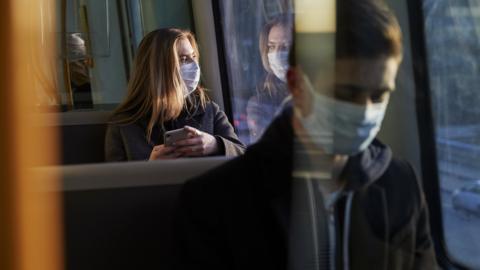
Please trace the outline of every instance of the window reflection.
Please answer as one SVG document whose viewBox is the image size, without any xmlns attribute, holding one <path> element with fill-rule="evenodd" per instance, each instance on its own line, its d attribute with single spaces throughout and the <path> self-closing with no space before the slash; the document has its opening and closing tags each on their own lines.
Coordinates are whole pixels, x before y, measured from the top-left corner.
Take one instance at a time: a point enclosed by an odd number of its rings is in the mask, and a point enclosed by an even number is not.
<svg viewBox="0 0 480 270">
<path fill-rule="evenodd" d="M 285 54 L 280 53 L 288 48 L 290 38 L 288 34 L 291 23 L 287 14 L 293 13 L 291 0 L 246 0 L 244 1 L 220 1 L 220 10 L 223 29 L 225 54 L 234 119 L 234 123 L 241 140 L 246 143 L 253 143 L 260 137 L 264 129 L 271 121 L 286 96 L 286 89 L 285 84 L 282 80 L 285 63 Z M 269 35 L 273 28 L 280 40 L 271 43 L 272 54 L 270 58 L 276 64 L 273 70 L 268 57 L 269 50 L 268 45 Z"/>
<path fill-rule="evenodd" d="M 68 59 L 70 84 L 73 100 L 73 105 L 75 109 L 86 108 L 92 108 L 93 104 L 90 79 L 90 68 L 91 60 L 87 56 L 87 47 L 85 42 L 80 33 L 69 34 L 68 37 L 67 46 L 69 55 Z"/>
<path fill-rule="evenodd" d="M 79 110 L 109 110 L 114 107 L 124 98 L 132 60 L 139 41 L 145 33 L 157 28 L 173 26 L 192 30 L 191 5 L 190 1 L 156 0 L 124 0 L 120 1 L 106 0 L 56 0 L 56 42 L 58 54 L 56 69 L 57 76 L 57 87 L 52 87 L 56 91 L 55 95 L 46 96 L 43 92 L 36 93 L 40 100 L 37 107 L 42 111 L 54 111 L 58 109 L 62 111 Z"/>
<path fill-rule="evenodd" d="M 260 54 L 265 74 L 256 86 L 255 94 L 249 98 L 246 110 L 247 112 L 247 120 L 250 136 L 250 141 L 253 142 L 259 139 L 266 128 L 274 118 L 288 94 L 286 82 L 286 73 L 288 69 L 288 56 L 292 40 L 292 17 L 286 14 L 282 14 L 275 17 L 262 28 L 259 39 Z"/>
</svg>

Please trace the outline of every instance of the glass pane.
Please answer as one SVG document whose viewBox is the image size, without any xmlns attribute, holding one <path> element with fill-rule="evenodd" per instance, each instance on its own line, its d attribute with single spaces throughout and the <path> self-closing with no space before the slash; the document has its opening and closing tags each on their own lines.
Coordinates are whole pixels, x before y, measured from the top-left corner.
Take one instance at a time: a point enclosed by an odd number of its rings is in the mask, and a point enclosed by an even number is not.
<svg viewBox="0 0 480 270">
<path fill-rule="evenodd" d="M 47 97 L 43 92 L 42 100 L 37 103 L 40 110 L 50 109 L 52 105 L 60 106 L 62 111 L 85 109 L 106 110 L 111 110 L 122 101 L 126 93 L 127 81 L 134 52 L 140 41 L 145 34 L 157 28 L 164 27 L 174 27 L 192 29 L 191 4 L 189 0 L 124 0 L 120 1 L 106 0 L 56 0 L 58 61 L 56 66 L 57 74 L 57 96 Z"/>
<path fill-rule="evenodd" d="M 291 41 L 291 23 L 288 15 L 292 10 L 291 0 L 244 0 L 242 1 L 220 1 L 220 12 L 223 29 L 225 54 L 235 126 L 240 139 L 247 144 L 255 142 L 261 135 L 265 128 L 271 121 L 287 96 L 287 92 L 284 75 L 287 59 L 284 52 L 288 51 Z M 268 33 L 263 34 L 266 42 L 260 43 L 260 36 L 262 31 L 269 27 Z M 268 36 L 276 31 L 276 41 L 268 43 Z M 269 60 L 269 53 L 272 53 Z"/>
<path fill-rule="evenodd" d="M 480 96 L 477 90 L 480 83 L 480 57 L 480 2 L 468 0 L 451 1 L 447 0 L 424 0 L 424 9 L 426 16 L 426 38 L 427 44 L 434 116 L 436 128 L 436 141 L 440 174 L 440 180 L 445 233 L 447 248 L 452 258 L 470 268 L 480 269 L 480 200 L 480 195 L 478 191 L 480 175 L 480 107 Z"/>
<path fill-rule="evenodd" d="M 120 14 L 117 3 L 111 0 L 57 0 L 57 31 L 58 35 L 57 46 L 59 50 L 59 56 L 57 65 L 58 79 L 57 87 L 60 99 L 59 105 L 62 111 L 84 109 L 108 109 L 121 100 L 126 91 L 127 69 L 122 43 L 122 31 L 119 18 Z"/>
</svg>

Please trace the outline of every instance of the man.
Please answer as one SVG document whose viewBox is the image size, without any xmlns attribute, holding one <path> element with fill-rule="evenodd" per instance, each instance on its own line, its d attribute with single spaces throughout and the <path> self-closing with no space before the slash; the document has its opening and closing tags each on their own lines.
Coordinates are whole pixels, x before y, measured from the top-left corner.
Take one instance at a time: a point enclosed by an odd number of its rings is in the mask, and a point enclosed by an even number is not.
<svg viewBox="0 0 480 270">
<path fill-rule="evenodd" d="M 292 98 L 292 108 L 287 108 L 269 127 L 260 141 L 248 149 L 246 154 L 186 184 L 181 194 L 178 211 L 176 231 L 180 268 L 225 269 L 437 269 L 429 228 L 428 214 L 421 186 L 412 168 L 407 162 L 392 157 L 391 150 L 375 138 L 380 128 L 402 56 L 401 33 L 397 20 L 384 4 L 374 0 L 343 0 L 337 2 L 334 74 L 322 54 L 300 49 L 299 34 L 290 55 L 292 68 L 288 71 L 287 79 Z"/>
</svg>

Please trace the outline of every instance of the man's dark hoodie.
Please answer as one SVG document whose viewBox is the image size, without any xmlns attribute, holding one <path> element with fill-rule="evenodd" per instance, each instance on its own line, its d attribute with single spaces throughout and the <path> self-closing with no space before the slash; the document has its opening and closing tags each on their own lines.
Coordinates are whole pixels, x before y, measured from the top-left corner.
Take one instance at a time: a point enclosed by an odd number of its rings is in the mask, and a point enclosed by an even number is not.
<svg viewBox="0 0 480 270">
<path fill-rule="evenodd" d="M 295 137 L 291 124 L 292 110 L 287 108 L 269 127 L 260 141 L 249 148 L 245 154 L 202 176 L 188 182 L 183 188 L 178 205 L 175 236 L 178 268 L 183 269 L 298 269 L 289 257 L 293 247 L 289 242 L 289 230 L 291 222 L 292 175 Z M 407 162 L 392 157 L 391 150 L 376 139 L 365 151 L 350 157 L 341 175 L 346 184 L 334 206 L 334 215 L 336 219 L 335 269 L 437 269 L 429 228 L 428 213 L 420 183 L 412 168 Z M 295 253 L 301 253 L 302 246 L 295 246 Z"/>
</svg>

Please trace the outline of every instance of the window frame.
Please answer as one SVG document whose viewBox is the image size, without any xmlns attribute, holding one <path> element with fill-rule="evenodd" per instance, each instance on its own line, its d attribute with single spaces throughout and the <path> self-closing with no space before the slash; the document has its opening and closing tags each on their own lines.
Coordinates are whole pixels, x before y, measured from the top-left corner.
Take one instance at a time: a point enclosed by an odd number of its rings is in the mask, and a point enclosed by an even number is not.
<svg viewBox="0 0 480 270">
<path fill-rule="evenodd" d="M 412 0 L 407 0 L 408 19 L 410 27 L 410 33 L 412 57 L 412 65 L 414 77 L 416 107 L 417 121 L 420 144 L 420 153 L 422 172 L 422 183 L 430 215 L 430 221 L 431 233 L 434 243 L 438 264 L 446 269 L 468 269 L 468 268 L 452 258 L 449 254 L 445 240 L 442 207 L 440 192 L 440 186 L 439 169 L 437 161 L 436 139 L 435 135 L 436 133 L 433 115 L 430 84 L 429 79 L 428 57 L 425 33 L 425 19 L 423 7 L 424 1 Z"/>
<path fill-rule="evenodd" d="M 220 76 L 222 91 L 224 111 L 228 119 L 233 126 L 235 131 L 237 132 L 237 128 L 234 124 L 233 109 L 232 100 L 231 87 L 228 76 L 227 67 L 227 62 L 225 52 L 225 37 L 223 31 L 222 16 L 221 11 L 220 0 L 211 0 L 215 30 L 215 32 L 217 47 L 218 63 L 220 72 Z"/>
</svg>

